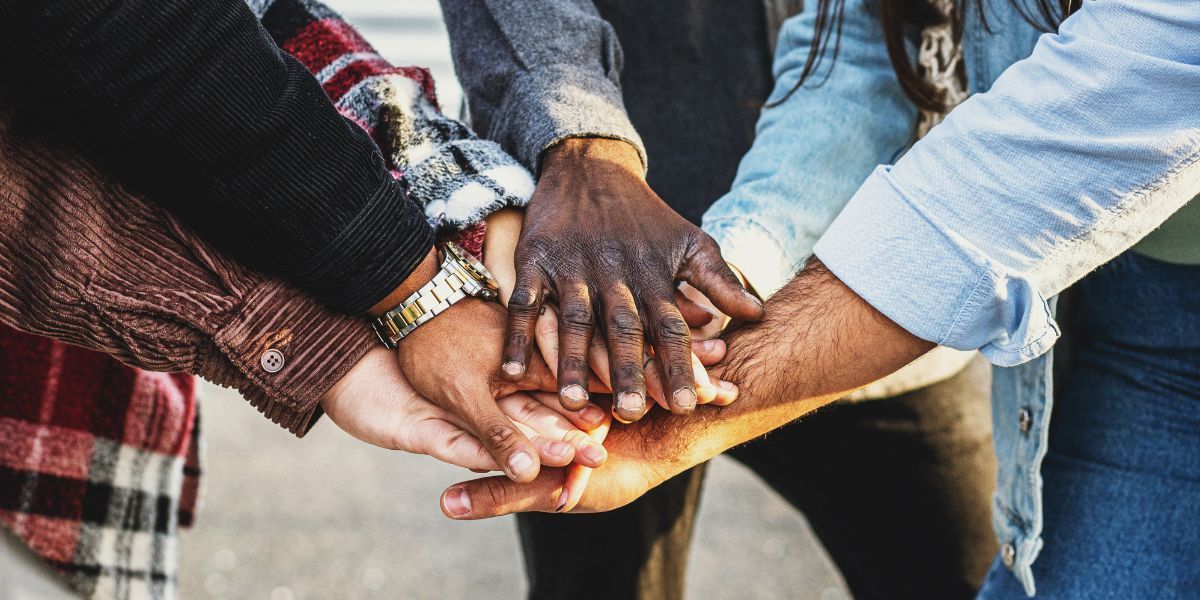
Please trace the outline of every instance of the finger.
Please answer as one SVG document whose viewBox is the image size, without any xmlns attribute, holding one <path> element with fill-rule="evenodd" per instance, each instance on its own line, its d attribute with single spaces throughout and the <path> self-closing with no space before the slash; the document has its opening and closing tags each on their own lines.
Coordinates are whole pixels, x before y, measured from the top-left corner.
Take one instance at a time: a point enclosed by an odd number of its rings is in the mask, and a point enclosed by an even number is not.
<svg viewBox="0 0 1200 600">
<path fill-rule="evenodd" d="M 576 464 L 568 467 L 567 475 L 555 508 L 555 512 L 570 512 L 581 500 L 591 476 L 593 469 Z"/>
<path fill-rule="evenodd" d="M 594 375 L 605 388 L 611 393 L 612 387 L 611 372 L 607 346 L 604 336 L 598 336 L 594 335 L 589 350 L 589 361 Z"/>
<path fill-rule="evenodd" d="M 535 325 L 535 335 L 539 352 L 546 363 L 553 372 L 557 379 L 558 357 L 559 347 L 558 324 L 557 311 L 554 306 L 548 303 L 544 303 Z"/>
<path fill-rule="evenodd" d="M 499 467 L 479 440 L 466 431 L 446 421 L 438 419 L 429 419 L 422 422 L 417 431 L 413 433 L 412 451 L 430 456 L 440 461 L 480 472 L 499 471 Z"/>
<path fill-rule="evenodd" d="M 661 373 L 656 360 L 652 357 L 647 357 L 647 361 L 643 367 L 646 383 L 647 395 L 664 409 L 669 411 L 670 407 L 665 392 Z"/>
<path fill-rule="evenodd" d="M 553 391 L 557 389 L 557 380 L 551 369 L 539 354 L 530 357 L 525 377 L 521 380 L 521 387 L 525 390 L 532 390 Z"/>
<path fill-rule="evenodd" d="M 502 370 L 506 377 L 515 381 L 523 377 L 528 367 L 533 347 L 536 322 L 545 297 L 546 281 L 542 271 L 536 264 L 518 265 L 518 275 L 514 290 L 509 300 L 504 349 L 502 355 Z"/>
<path fill-rule="evenodd" d="M 570 466 L 558 501 L 555 508 L 556 512 L 570 512 L 578 504 L 586 490 L 593 469 L 577 464 Z M 591 431 L 588 435 L 595 443 L 599 444 L 603 442 L 608 432 L 608 427 Z"/>
<path fill-rule="evenodd" d="M 562 440 L 572 445 L 575 450 L 575 464 L 596 468 L 602 466 L 608 457 L 608 452 L 602 445 L 611 427 L 611 418 L 607 412 L 594 404 L 590 404 L 582 411 L 575 412 L 564 409 L 556 396 L 552 394 L 536 393 L 535 397 L 545 408 L 558 414 L 571 425 L 565 428 L 561 422 L 555 422 L 555 430 Z M 542 435 L 554 435 L 548 431 L 544 431 Z"/>
<path fill-rule="evenodd" d="M 575 450 L 573 446 L 565 442 L 551 439 L 540 435 L 533 429 L 519 422 L 514 421 L 515 426 L 528 437 L 537 449 L 539 454 L 539 459 L 543 467 L 564 467 L 570 464 L 574 458 Z"/>
<path fill-rule="evenodd" d="M 643 362 L 645 342 L 642 323 L 632 293 L 622 285 L 617 285 L 603 294 L 603 307 L 607 342 L 609 353 L 611 381 L 615 398 L 614 416 L 627 422 L 635 421 L 644 414 L 646 407 L 646 395 Z"/>
<path fill-rule="evenodd" d="M 750 321 L 762 320 L 764 310 L 762 302 L 742 286 L 741 282 L 721 256 L 718 244 L 709 236 L 701 232 L 690 251 L 680 276 L 710 299 L 715 307 L 724 313 L 736 319 Z"/>
<path fill-rule="evenodd" d="M 512 480 L 520 482 L 532 481 L 539 472 L 538 450 L 534 445 L 500 409 L 498 403 L 490 401 L 469 404 L 459 403 L 463 406 L 471 406 L 470 410 L 461 415 L 468 430 L 474 433 L 497 463 Z"/>
<path fill-rule="evenodd" d="M 714 383 L 717 390 L 717 394 L 710 404 L 713 406 L 726 406 L 736 401 L 739 395 L 739 390 L 736 385 L 730 382 L 715 379 Z"/>
<path fill-rule="evenodd" d="M 500 399 L 499 404 L 502 411 L 521 427 L 522 432 L 534 440 L 535 445 L 540 444 L 534 435 L 547 441 L 543 444 L 550 452 L 550 461 L 543 460 L 543 464 L 550 466 L 564 466 L 573 460 L 592 467 L 601 466 L 607 457 L 607 452 L 600 444 L 593 442 L 587 433 L 574 426 L 568 418 L 547 406 L 544 400 L 531 394 L 516 394 Z"/>
<path fill-rule="evenodd" d="M 473 520 L 493 517 L 518 512 L 554 512 L 558 504 L 567 473 L 567 469 L 547 469 L 543 476 L 529 484 L 519 484 L 502 477 L 488 477 L 456 484 L 444 491 L 441 497 L 440 505 L 445 515 L 456 520 Z"/>
<path fill-rule="evenodd" d="M 579 411 L 571 411 L 563 408 L 555 394 L 549 394 L 536 392 L 531 394 L 546 407 L 565 418 L 575 428 L 585 432 L 590 432 L 602 429 L 606 432 L 611 423 L 611 417 L 608 412 L 595 403 L 590 403 L 583 409 Z"/>
<path fill-rule="evenodd" d="M 694 411 L 697 404 L 696 382 L 692 366 L 691 340 L 689 327 L 676 307 L 670 294 L 664 294 L 660 297 L 648 299 L 645 304 L 655 349 L 655 358 L 663 375 L 669 408 L 675 415 L 689 415 Z"/>
<path fill-rule="evenodd" d="M 581 282 L 564 282 L 559 285 L 559 326 L 558 380 L 560 400 L 565 408 L 572 410 L 580 410 L 588 404 L 589 398 L 587 390 L 590 373 L 588 353 L 595 325 L 592 301 L 587 285 Z"/>
<path fill-rule="evenodd" d="M 719 390 L 713 384 L 704 366 L 696 355 L 691 354 L 691 363 L 696 382 L 697 404 L 709 404 L 714 400 Z"/>
<path fill-rule="evenodd" d="M 722 340 L 716 338 L 711 340 L 705 340 L 693 341 L 692 346 L 692 352 L 698 359 L 702 365 L 707 366 L 714 365 L 724 359 L 727 351 L 727 344 Z"/>
<path fill-rule="evenodd" d="M 682 316 L 691 328 L 700 328 L 711 323 L 716 316 L 706 307 L 696 302 L 689 298 L 681 291 L 676 289 L 674 294 L 676 303 Z"/>
</svg>

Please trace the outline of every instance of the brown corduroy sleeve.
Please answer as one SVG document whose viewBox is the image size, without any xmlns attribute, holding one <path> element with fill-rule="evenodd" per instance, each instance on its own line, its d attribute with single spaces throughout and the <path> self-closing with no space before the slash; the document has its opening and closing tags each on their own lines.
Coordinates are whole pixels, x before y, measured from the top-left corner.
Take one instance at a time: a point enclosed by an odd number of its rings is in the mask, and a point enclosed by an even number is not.
<svg viewBox="0 0 1200 600">
<path fill-rule="evenodd" d="M 306 433 L 319 414 L 319 399 L 374 343 L 373 334 L 362 319 L 333 313 L 295 289 L 228 260 L 161 209 L 124 189 L 117 181 L 89 162 L 76 148 L 22 130 L 9 113 L 0 111 L 0 321 L 22 330 L 98 350 L 132 366 L 155 371 L 190 372 L 221 385 L 235 387 L 268 418 L 298 435 Z"/>
</svg>

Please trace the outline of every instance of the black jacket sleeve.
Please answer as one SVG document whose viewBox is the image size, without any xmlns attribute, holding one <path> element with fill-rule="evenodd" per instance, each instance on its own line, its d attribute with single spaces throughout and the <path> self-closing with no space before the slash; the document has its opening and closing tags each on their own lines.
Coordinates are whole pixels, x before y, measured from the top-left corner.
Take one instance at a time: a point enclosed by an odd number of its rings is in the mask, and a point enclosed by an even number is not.
<svg viewBox="0 0 1200 600">
<path fill-rule="evenodd" d="M 275 274 L 344 313 L 364 311 L 395 288 L 416 266 L 432 246 L 433 234 L 424 217 L 387 170 L 377 148 L 364 131 L 341 117 L 307 69 L 277 47 L 242 0 L 0 0 L 0 17 L 6 33 L 0 37 L 0 88 L 18 103 L 24 118 L 82 142 L 93 156 L 133 188 L 172 211 L 210 241 L 249 266 Z"/>
</svg>

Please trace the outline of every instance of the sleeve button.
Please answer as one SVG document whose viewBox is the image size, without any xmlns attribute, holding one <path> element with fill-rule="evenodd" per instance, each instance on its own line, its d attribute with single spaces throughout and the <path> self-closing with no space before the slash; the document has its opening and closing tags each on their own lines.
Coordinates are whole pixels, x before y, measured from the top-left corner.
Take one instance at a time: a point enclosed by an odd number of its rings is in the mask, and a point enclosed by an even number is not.
<svg viewBox="0 0 1200 600">
<path fill-rule="evenodd" d="M 270 373 L 275 373 L 281 370 L 285 363 L 285 357 L 283 353 L 276 349 L 269 349 L 260 356 L 260 363 L 264 370 Z"/>
</svg>

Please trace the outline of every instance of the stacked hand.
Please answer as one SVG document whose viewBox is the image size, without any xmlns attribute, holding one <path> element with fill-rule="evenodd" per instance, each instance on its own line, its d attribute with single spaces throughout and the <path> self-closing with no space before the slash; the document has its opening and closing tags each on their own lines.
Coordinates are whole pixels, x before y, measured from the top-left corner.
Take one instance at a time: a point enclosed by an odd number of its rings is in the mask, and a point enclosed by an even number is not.
<svg viewBox="0 0 1200 600">
<path fill-rule="evenodd" d="M 744 289 L 722 258 L 715 241 L 672 210 L 646 184 L 639 155 L 629 144 L 615 140 L 569 139 L 548 150 L 543 160 L 542 174 L 529 205 L 515 258 L 515 281 L 504 345 L 504 374 L 518 380 L 529 369 L 539 318 L 548 295 L 558 303 L 557 371 L 560 397 L 565 407 L 579 409 L 586 403 L 593 355 L 604 354 L 608 364 L 602 365 L 615 396 L 614 414 L 624 421 L 636 421 L 647 411 L 646 348 L 649 339 L 667 406 L 677 414 L 689 414 L 698 403 L 694 363 L 690 354 L 690 330 L 674 301 L 674 280 L 686 280 L 707 295 L 725 313 L 748 321 L 762 318 L 762 303 Z M 607 343 L 607 353 L 592 349 L 595 336 Z"/>
<path fill-rule="evenodd" d="M 509 210 L 490 217 L 485 249 L 486 264 L 499 281 L 504 307 L 472 298 L 458 302 L 399 341 L 398 362 L 381 349 L 368 354 L 322 401 L 331 419 L 357 438 L 385 447 L 423 453 L 475 471 L 502 470 L 511 482 L 557 482 L 548 509 L 576 508 L 595 469 L 605 463 L 610 411 L 590 401 L 592 393 L 613 393 L 611 414 L 628 423 L 642 418 L 650 409 L 647 396 L 674 414 L 688 414 L 699 404 L 727 405 L 737 399 L 737 387 L 709 376 L 705 367 L 723 359 L 726 345 L 700 328 L 720 328 L 731 315 L 750 320 L 762 317 L 762 304 L 746 290 L 722 260 L 713 240 L 662 204 L 624 153 L 600 142 L 581 146 L 567 143 L 556 156 L 550 156 L 527 216 Z M 608 477 L 641 473 L 643 483 L 672 472 L 687 460 L 665 448 L 654 463 L 628 453 L 603 472 Z M 392 308 L 436 272 L 437 256 L 431 254 L 411 279 L 376 308 Z M 694 283 L 695 302 L 673 288 L 675 277 Z M 607 445 L 625 449 L 629 434 L 619 429 Z M 582 506 L 610 506 L 619 495 Z M 557 470 L 539 478 L 542 465 Z M 569 201 L 573 208 L 546 206 Z M 444 504 L 453 513 L 454 494 Z"/>
</svg>

